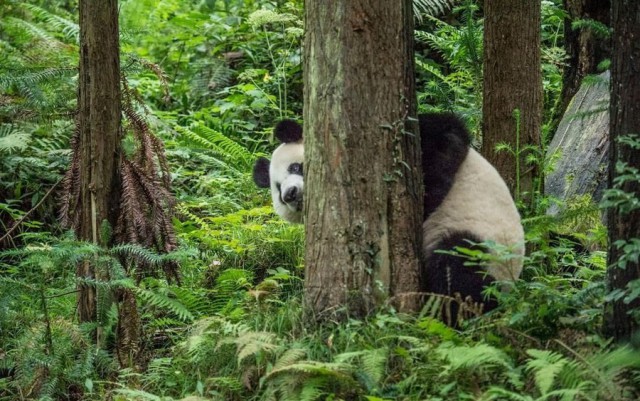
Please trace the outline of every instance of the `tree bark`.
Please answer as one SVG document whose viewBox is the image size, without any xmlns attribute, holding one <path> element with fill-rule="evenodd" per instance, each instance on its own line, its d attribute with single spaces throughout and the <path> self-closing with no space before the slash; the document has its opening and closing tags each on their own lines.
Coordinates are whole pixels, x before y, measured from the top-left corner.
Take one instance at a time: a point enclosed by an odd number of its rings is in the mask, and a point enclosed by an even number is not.
<svg viewBox="0 0 640 401">
<path fill-rule="evenodd" d="M 118 15 L 117 0 L 81 0 L 79 4 L 80 44 L 80 55 L 77 126 L 79 131 L 78 139 L 80 152 L 80 216 L 77 234 L 80 239 L 104 245 L 108 238 L 102 238 L 102 225 L 105 221 L 114 227 L 119 198 L 118 193 L 118 170 L 120 153 L 121 123 L 120 71 L 119 58 Z M 78 313 L 80 322 L 92 322 L 96 320 L 96 288 L 89 285 L 80 284 L 78 295 Z M 96 279 L 95 266 L 88 262 L 78 265 L 77 276 L 81 279 Z"/>
<path fill-rule="evenodd" d="M 620 171 L 616 168 L 622 163 L 628 168 L 640 169 L 640 151 L 618 141 L 623 136 L 632 137 L 636 143 L 640 143 L 640 81 L 637 76 L 640 69 L 640 47 L 637 42 L 640 37 L 640 3 L 636 0 L 612 0 L 612 24 L 613 28 L 611 82 L 610 122 L 611 126 L 609 186 L 618 188 L 629 194 L 636 200 L 640 198 L 640 182 L 636 179 L 627 179 L 622 183 L 616 183 L 621 176 L 628 175 L 629 171 Z M 614 300 L 608 306 L 605 315 L 605 330 L 619 340 L 627 340 L 639 327 L 638 316 L 640 305 L 640 297 L 632 300 L 625 299 L 629 294 L 628 285 L 635 281 L 636 287 L 640 278 L 640 263 L 636 260 L 627 260 L 626 266 L 620 266 L 619 262 L 625 253 L 615 242 L 620 241 L 627 241 L 640 238 L 640 209 L 624 210 L 619 207 L 608 209 L 609 241 L 608 266 L 608 281 L 611 291 L 625 291 L 625 297 Z M 635 308 L 635 317 L 629 314 Z"/>
<path fill-rule="evenodd" d="M 539 1 L 517 0 L 484 0 L 485 21 L 484 25 L 483 132 L 482 155 L 494 165 L 504 179 L 516 199 L 520 199 L 521 193 L 533 191 L 538 172 L 536 166 L 524 162 L 529 151 L 522 151 L 528 145 L 539 146 L 542 115 L 542 87 L 540 57 L 540 43 L 541 5 Z M 496 145 L 501 143 L 507 144 L 518 157 L 507 151 L 496 152 Z M 515 109 L 520 111 L 519 124 L 514 116 Z"/>
<path fill-rule="evenodd" d="M 308 0 L 305 4 L 305 94 L 304 98 L 306 247 L 305 302 L 310 311 L 318 318 L 366 315 L 390 295 L 405 309 L 417 308 L 417 300 L 409 296 L 419 290 L 422 211 L 422 192 L 419 138 L 416 117 L 413 56 L 412 1 L 381 1 L 347 0 L 338 1 Z"/>
<path fill-rule="evenodd" d="M 564 0 L 563 4 L 567 14 L 564 24 L 564 35 L 565 47 L 568 58 L 563 75 L 563 83 L 562 90 L 556 110 L 555 120 L 559 122 L 562 116 L 567 109 L 571 100 L 579 90 L 583 78 L 588 75 L 598 73 L 597 65 L 610 56 L 610 38 L 603 38 L 597 35 L 589 28 L 572 29 L 572 23 L 577 20 L 593 20 L 610 27 L 610 0 Z"/>
</svg>

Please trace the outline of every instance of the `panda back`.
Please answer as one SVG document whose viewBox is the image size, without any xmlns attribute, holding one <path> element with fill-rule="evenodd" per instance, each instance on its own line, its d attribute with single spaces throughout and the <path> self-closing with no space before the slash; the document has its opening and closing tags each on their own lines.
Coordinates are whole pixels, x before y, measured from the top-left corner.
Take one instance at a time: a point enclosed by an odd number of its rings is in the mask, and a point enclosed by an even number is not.
<svg viewBox="0 0 640 401">
<path fill-rule="evenodd" d="M 518 255 L 524 255 L 524 234 L 519 214 L 506 184 L 494 167 L 475 150 L 469 149 L 467 155 L 455 174 L 451 187 L 438 207 L 428 216 L 423 225 L 423 252 L 427 261 L 443 239 L 460 232 L 469 232 L 481 241 L 492 241 L 511 248 Z M 494 265 L 487 268 L 490 275 L 499 280 L 511 280 L 519 277 L 522 267 L 522 258 L 516 258 L 501 265 Z"/>
</svg>

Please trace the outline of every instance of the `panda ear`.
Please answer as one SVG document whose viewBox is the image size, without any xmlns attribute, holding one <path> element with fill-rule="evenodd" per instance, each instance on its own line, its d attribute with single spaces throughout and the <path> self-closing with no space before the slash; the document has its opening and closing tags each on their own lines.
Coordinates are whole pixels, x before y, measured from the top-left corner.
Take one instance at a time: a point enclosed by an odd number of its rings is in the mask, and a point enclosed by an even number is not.
<svg viewBox="0 0 640 401">
<path fill-rule="evenodd" d="M 261 157 L 256 160 L 253 171 L 253 178 L 256 185 L 261 188 L 266 188 L 270 187 L 270 180 L 269 173 L 270 161 L 263 157 Z"/>
<path fill-rule="evenodd" d="M 292 120 L 283 120 L 277 124 L 274 130 L 275 135 L 281 142 L 286 143 L 297 142 L 302 139 L 302 127 L 296 122 Z"/>
</svg>

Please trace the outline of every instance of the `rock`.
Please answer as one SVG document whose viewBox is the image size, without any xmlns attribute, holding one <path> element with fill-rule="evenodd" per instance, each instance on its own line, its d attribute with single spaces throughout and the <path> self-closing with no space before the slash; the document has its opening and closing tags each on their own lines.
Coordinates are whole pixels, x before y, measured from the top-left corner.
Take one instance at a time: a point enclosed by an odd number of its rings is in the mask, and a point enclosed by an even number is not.
<svg viewBox="0 0 640 401">
<path fill-rule="evenodd" d="M 547 150 L 547 160 L 553 160 L 553 171 L 545 177 L 545 193 L 561 200 L 566 201 L 581 195 L 590 195 L 594 202 L 600 201 L 607 186 L 608 174 L 609 122 L 609 87 L 610 75 L 608 71 L 597 76 L 594 82 L 590 80 L 582 84 L 579 90 L 570 103 Z M 559 205 L 555 204 L 548 209 L 549 214 L 556 215 L 560 210 Z"/>
</svg>

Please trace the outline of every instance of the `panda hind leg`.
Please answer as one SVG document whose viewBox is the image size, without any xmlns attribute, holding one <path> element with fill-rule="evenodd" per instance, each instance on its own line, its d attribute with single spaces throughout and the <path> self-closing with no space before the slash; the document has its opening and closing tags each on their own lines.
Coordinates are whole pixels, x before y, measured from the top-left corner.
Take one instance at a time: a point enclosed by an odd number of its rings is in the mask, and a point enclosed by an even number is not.
<svg viewBox="0 0 640 401">
<path fill-rule="evenodd" d="M 482 303 L 482 311 L 485 312 L 495 308 L 498 304 L 494 298 L 486 298 L 482 293 L 483 289 L 488 286 L 494 281 L 492 277 L 484 272 L 481 267 L 464 265 L 467 259 L 463 256 L 450 253 L 455 251 L 456 247 L 486 251 L 481 245 L 474 245 L 482 241 L 471 233 L 465 232 L 458 232 L 442 239 L 435 249 L 448 253 L 434 252 L 425 262 L 425 271 L 423 277 L 423 288 L 425 292 L 446 295 L 454 298 L 457 292 L 464 302 L 470 297 L 474 303 Z M 457 325 L 460 306 L 458 302 L 453 301 L 448 304 L 448 310 L 443 310 L 443 321 L 453 325 Z"/>
</svg>

